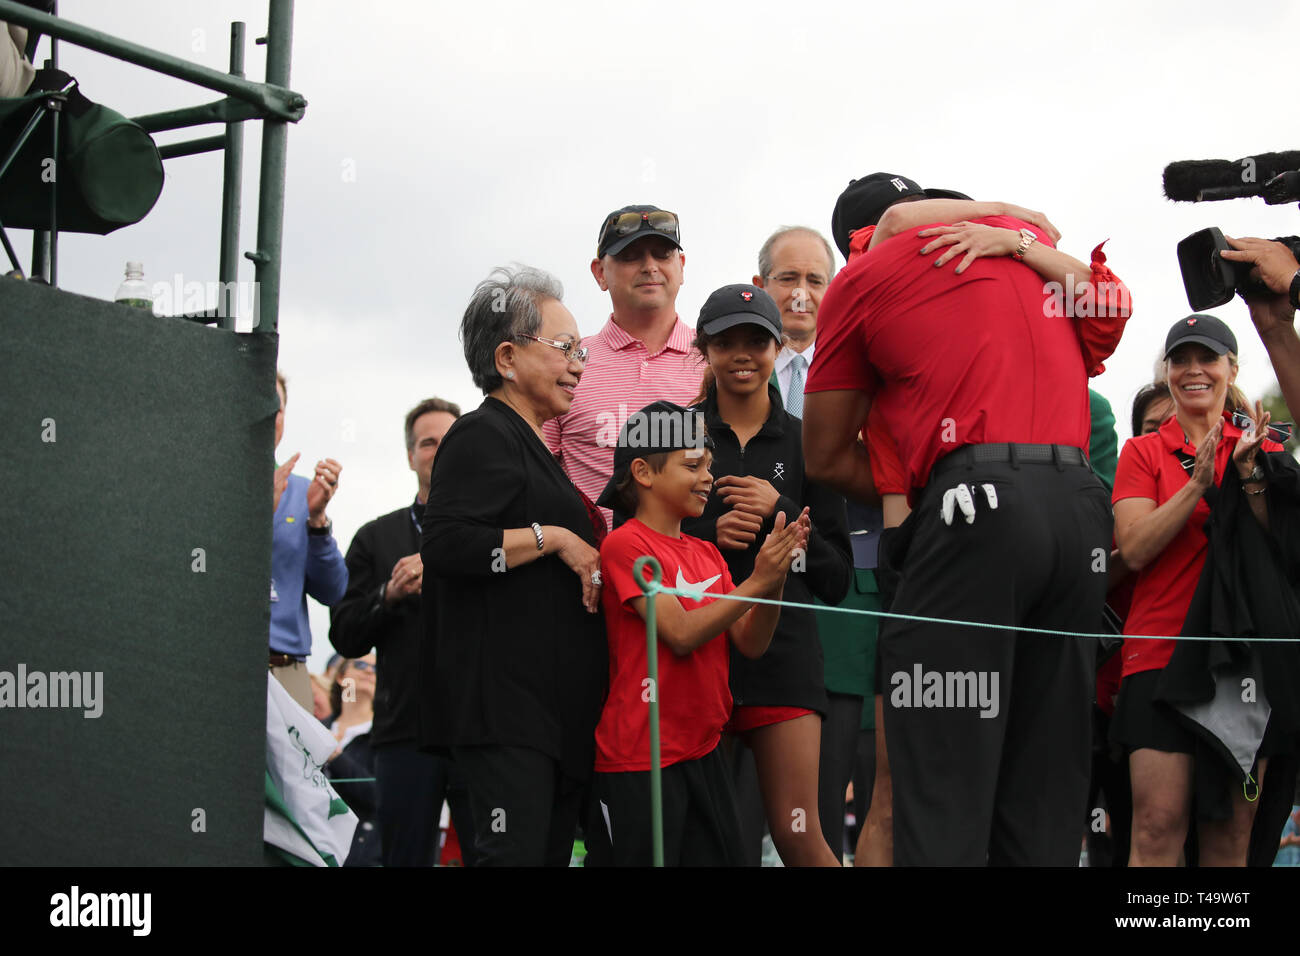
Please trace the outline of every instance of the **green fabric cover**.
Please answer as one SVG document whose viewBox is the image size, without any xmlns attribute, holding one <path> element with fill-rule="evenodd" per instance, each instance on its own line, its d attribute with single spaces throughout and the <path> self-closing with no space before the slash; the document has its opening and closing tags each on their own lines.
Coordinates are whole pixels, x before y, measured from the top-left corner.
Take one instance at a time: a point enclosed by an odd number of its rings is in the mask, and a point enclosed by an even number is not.
<svg viewBox="0 0 1300 956">
<path fill-rule="evenodd" d="M 0 671 L 102 672 L 102 714 L 94 719 L 73 708 L 0 708 L 0 862 L 21 865 L 258 865 L 262 859 L 273 454 L 276 337 L 235 334 L 18 280 L 0 280 L 0 528 Z"/>
</svg>

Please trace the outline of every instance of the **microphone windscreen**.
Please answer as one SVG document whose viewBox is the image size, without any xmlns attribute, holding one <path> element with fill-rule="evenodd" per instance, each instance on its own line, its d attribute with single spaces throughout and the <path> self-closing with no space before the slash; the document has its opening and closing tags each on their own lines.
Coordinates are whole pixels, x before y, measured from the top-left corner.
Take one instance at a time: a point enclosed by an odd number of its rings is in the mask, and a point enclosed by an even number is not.
<svg viewBox="0 0 1300 956">
<path fill-rule="evenodd" d="M 1300 151 L 1283 151 L 1259 154 L 1236 160 L 1191 160 L 1171 163 L 1164 169 L 1163 182 L 1166 197 L 1174 201 L 1196 202 L 1202 190 L 1214 188 L 1237 188 L 1245 190 L 1244 195 L 1262 189 L 1263 184 L 1281 172 L 1300 169 Z"/>
</svg>

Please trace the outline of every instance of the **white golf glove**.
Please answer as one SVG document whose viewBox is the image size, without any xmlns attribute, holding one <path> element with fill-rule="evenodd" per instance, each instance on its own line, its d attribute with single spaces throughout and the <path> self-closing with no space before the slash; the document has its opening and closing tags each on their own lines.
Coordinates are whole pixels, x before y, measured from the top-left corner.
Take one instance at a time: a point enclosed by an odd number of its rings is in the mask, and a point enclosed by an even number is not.
<svg viewBox="0 0 1300 956">
<path fill-rule="evenodd" d="M 944 492 L 941 507 L 941 516 L 946 526 L 952 525 L 955 508 L 959 508 L 967 524 L 973 524 L 975 519 L 975 491 L 978 487 L 983 490 L 989 509 L 996 510 L 998 506 L 996 491 L 992 484 L 984 483 L 980 485 L 960 484 Z"/>
</svg>

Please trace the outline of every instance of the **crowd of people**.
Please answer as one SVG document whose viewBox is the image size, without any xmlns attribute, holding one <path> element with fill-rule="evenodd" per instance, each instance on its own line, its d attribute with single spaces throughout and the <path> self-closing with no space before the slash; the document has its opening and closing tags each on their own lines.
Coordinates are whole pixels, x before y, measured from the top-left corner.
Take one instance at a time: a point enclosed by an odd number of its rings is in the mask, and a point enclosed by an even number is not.
<svg viewBox="0 0 1300 956">
<path fill-rule="evenodd" d="M 1086 263 L 1055 247 L 1060 235 L 1045 214 L 876 172 L 850 183 L 833 210 L 831 234 L 846 266 L 816 229 L 783 226 L 762 245 L 753 279 L 714 290 L 691 327 L 675 308 L 685 263 L 678 216 L 653 206 L 627 205 L 601 218 L 591 274 L 612 305 L 601 331 L 583 338 L 555 277 L 531 267 L 498 268 L 476 287 L 459 326 L 467 367 L 485 400 L 470 413 L 435 397 L 413 407 L 404 424 L 416 499 L 362 527 L 343 558 L 324 515 L 342 466 L 322 459 L 311 482 L 290 475 L 296 455 L 277 471 L 270 667 L 299 702 L 312 710 L 306 594 L 332 607 L 330 635 L 352 703 L 329 708 L 349 780 L 374 774 L 374 789 L 353 794 L 367 828 L 351 862 L 432 865 L 444 798 L 469 865 L 569 865 L 578 838 L 591 866 L 652 862 L 651 703 L 658 703 L 663 854 L 668 865 L 755 865 L 767 832 L 784 865 L 841 866 L 847 851 L 858 865 L 1076 865 L 1085 837 L 1091 865 L 1271 864 L 1294 804 L 1300 736 L 1300 653 L 1295 578 L 1300 468 L 1283 447 L 1291 432 L 1236 388 L 1238 340 L 1219 317 L 1193 314 L 1172 323 L 1154 380 L 1139 389 L 1122 451 L 1108 402 L 1087 386 L 1122 339 L 1132 297 L 1097 246 Z M 1300 341 L 1293 324 L 1300 268 L 1284 245 L 1242 239 L 1227 256 L 1253 265 L 1271 292 L 1246 299 L 1289 406 L 1300 407 Z M 844 829 L 850 781 L 858 799 L 856 846 Z M 646 555 L 659 565 L 660 590 L 633 566 Z M 649 660 L 645 628 L 653 610 L 659 645 Z"/>
</svg>

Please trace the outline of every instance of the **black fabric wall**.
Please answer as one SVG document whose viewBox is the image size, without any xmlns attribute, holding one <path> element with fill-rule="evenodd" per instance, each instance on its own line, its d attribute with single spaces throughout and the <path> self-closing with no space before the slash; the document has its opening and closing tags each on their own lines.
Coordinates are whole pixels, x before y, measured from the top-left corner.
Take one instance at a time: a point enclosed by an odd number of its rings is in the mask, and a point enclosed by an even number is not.
<svg viewBox="0 0 1300 956">
<path fill-rule="evenodd" d="M 0 279 L 0 864 L 72 865 L 261 864 L 263 803 L 266 674 L 277 337 L 225 332 L 19 281 Z M 102 716 L 87 719 L 84 710 L 4 706 L 4 671 L 16 677 L 20 663 L 30 672 L 102 672 Z"/>
</svg>

